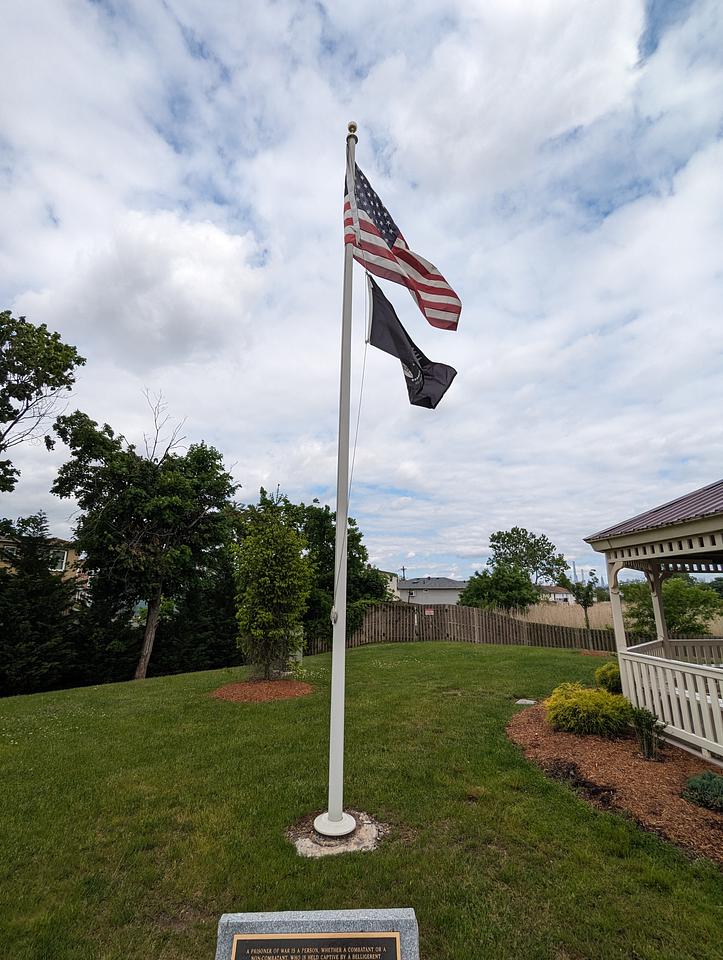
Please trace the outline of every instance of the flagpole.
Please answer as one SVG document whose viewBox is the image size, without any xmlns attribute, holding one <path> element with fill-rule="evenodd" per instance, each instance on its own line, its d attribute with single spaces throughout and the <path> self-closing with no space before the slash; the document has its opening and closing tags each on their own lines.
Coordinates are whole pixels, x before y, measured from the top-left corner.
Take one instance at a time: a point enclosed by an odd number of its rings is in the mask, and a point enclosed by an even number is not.
<svg viewBox="0 0 723 960">
<path fill-rule="evenodd" d="M 353 245 L 348 242 L 345 246 L 344 259 L 339 417 L 336 504 L 334 603 L 332 613 L 333 630 L 332 649 L 328 804 L 328 810 L 315 818 L 314 827 L 320 834 L 331 837 L 345 836 L 356 828 L 356 820 L 343 810 L 344 714 L 345 688 L 347 553 L 348 495 L 351 363 Z M 357 124 L 351 121 L 348 125 L 347 146 L 347 192 L 354 197 L 355 146 Z"/>
</svg>

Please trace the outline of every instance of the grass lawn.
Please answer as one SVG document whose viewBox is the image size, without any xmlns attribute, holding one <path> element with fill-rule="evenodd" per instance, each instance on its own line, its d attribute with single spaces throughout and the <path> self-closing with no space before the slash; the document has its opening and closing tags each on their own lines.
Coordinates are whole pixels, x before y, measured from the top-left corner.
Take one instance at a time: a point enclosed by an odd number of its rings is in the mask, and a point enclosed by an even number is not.
<svg viewBox="0 0 723 960">
<path fill-rule="evenodd" d="M 227 911 L 413 906 L 419 919 L 422 960 L 577 958 L 721 958 L 723 876 L 711 863 L 693 860 L 617 815 L 594 811 L 561 785 L 546 781 L 505 738 L 504 728 L 518 697 L 541 698 L 562 680 L 590 681 L 600 661 L 569 651 L 448 644 L 405 644 L 361 648 L 348 651 L 346 806 L 367 811 L 393 827 L 379 851 L 313 861 L 302 860 L 284 837 L 284 829 L 303 814 L 322 808 L 325 801 L 329 655 L 305 661 L 316 693 L 303 699 L 257 704 L 227 703 L 208 696 L 218 685 L 245 676 L 242 668 L 0 700 L 0 768 L 2 772 L 2 816 L 0 820 L 0 956 L 5 960 L 212 960 L 218 916 Z"/>
</svg>

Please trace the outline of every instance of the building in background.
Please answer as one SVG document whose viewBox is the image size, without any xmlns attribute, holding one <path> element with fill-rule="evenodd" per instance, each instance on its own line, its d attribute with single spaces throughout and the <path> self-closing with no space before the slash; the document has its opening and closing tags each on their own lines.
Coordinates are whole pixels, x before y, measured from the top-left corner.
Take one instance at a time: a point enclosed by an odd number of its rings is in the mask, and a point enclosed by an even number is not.
<svg viewBox="0 0 723 960">
<path fill-rule="evenodd" d="M 563 603 L 572 604 L 576 603 L 574 596 L 568 588 L 557 585 L 539 585 L 538 588 L 541 594 L 541 599 L 557 603 Z"/>
<path fill-rule="evenodd" d="M 425 605 L 444 604 L 458 604 L 460 593 L 467 587 L 467 581 L 460 581 L 445 577 L 425 577 L 421 578 L 398 580 L 398 589 L 401 601 Z"/>
<path fill-rule="evenodd" d="M 79 555 L 77 545 L 71 541 L 55 538 L 50 538 L 51 549 L 51 563 L 49 568 L 52 572 L 59 573 L 64 579 L 77 578 L 80 573 Z M 17 551 L 17 543 L 11 538 L 0 538 L 0 566 L 12 567 L 12 557 Z"/>
<path fill-rule="evenodd" d="M 383 574 L 387 579 L 387 588 L 392 596 L 393 600 L 400 601 L 399 582 L 398 573 L 384 570 L 378 571 Z"/>
</svg>

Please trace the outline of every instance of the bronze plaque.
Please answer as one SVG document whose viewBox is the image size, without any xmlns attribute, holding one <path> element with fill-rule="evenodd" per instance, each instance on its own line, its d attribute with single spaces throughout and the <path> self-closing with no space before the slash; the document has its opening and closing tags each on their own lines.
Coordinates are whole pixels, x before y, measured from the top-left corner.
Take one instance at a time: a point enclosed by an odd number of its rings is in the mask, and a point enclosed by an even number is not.
<svg viewBox="0 0 723 960">
<path fill-rule="evenodd" d="M 236 934 L 233 940 L 232 960 L 400 960 L 400 936 L 398 932 L 348 933 L 335 932 L 310 934 L 258 934 L 254 935 Z"/>
</svg>

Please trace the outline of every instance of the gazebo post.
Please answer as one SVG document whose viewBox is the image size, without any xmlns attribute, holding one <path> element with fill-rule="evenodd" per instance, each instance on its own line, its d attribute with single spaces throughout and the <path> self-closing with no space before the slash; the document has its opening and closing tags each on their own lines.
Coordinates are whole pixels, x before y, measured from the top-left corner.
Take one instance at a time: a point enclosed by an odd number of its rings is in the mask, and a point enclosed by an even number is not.
<svg viewBox="0 0 723 960">
<path fill-rule="evenodd" d="M 663 578 L 660 569 L 657 565 L 647 564 L 645 573 L 651 592 L 653 612 L 656 626 L 657 639 L 662 642 L 665 657 L 670 659 L 671 651 L 662 595 L 662 588 Z"/>
<path fill-rule="evenodd" d="M 607 571 L 612 613 L 616 647 L 618 654 L 624 654 L 627 650 L 627 642 L 623 617 L 622 605 L 618 580 L 618 574 L 623 567 L 623 563 L 610 561 L 606 556 Z M 626 670 L 621 668 L 621 682 L 624 695 L 630 699 Z"/>
</svg>

